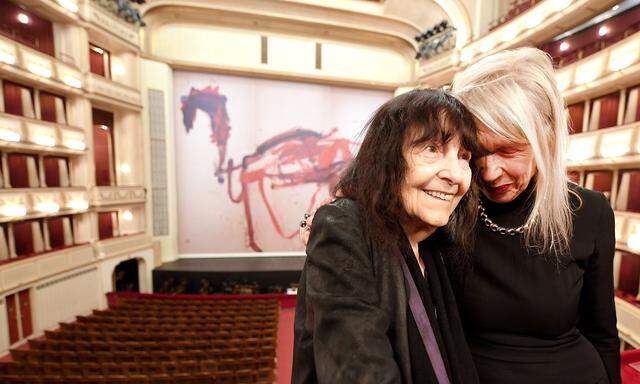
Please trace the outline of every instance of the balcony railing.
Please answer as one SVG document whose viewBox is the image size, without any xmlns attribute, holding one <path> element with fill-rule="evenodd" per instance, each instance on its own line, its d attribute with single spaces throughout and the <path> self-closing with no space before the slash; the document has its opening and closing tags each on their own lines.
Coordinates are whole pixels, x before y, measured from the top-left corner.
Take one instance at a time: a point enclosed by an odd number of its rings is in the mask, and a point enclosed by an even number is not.
<svg viewBox="0 0 640 384">
<path fill-rule="evenodd" d="M 33 256 L 15 259 L 8 263 L 0 265 L 0 293 L 37 281 L 47 277 L 87 265 L 95 262 L 95 255 L 93 247 L 89 244 L 79 244 L 72 247 L 47 252 Z"/>
<path fill-rule="evenodd" d="M 89 205 L 88 193 L 85 187 L 71 187 L 57 188 L 53 188 L 31 188 L 27 189 L 19 188 L 14 188 L 0 189 L 0 222 L 18 221 L 30 219 L 63 215 L 87 212 Z"/>
<path fill-rule="evenodd" d="M 80 16 L 91 24 L 92 27 L 109 34 L 115 36 L 135 50 L 139 50 L 139 40 L 138 27 L 118 18 L 92 0 L 81 0 L 80 7 Z"/>
<path fill-rule="evenodd" d="M 138 89 L 113 81 L 102 76 L 91 73 L 86 73 L 86 89 L 91 93 L 99 97 L 105 98 L 107 102 L 128 108 L 141 109 L 141 97 L 140 92 Z"/>
<path fill-rule="evenodd" d="M 144 203 L 146 199 L 146 192 L 144 187 L 120 186 L 101 186 L 91 188 L 91 205 L 98 207 L 123 205 L 138 204 Z"/>
<path fill-rule="evenodd" d="M 577 99 L 582 99 L 602 93 L 608 89 L 618 89 L 640 80 L 640 31 L 623 40 L 593 55 L 573 63 L 556 71 L 556 79 L 560 89 L 569 103 Z"/>
<path fill-rule="evenodd" d="M 640 322 L 640 308 L 637 306 L 618 297 L 615 298 L 617 321 L 617 327 L 621 337 L 625 341 L 629 343 L 636 348 L 640 348 Z"/>
<path fill-rule="evenodd" d="M 640 253 L 640 213 L 615 211 L 616 229 L 616 233 L 617 247 L 634 253 Z"/>
<path fill-rule="evenodd" d="M 47 153 L 54 153 L 66 155 L 78 155 L 84 153 L 86 149 L 86 139 L 85 132 L 81 129 L 76 127 L 23 117 L 0 112 L 0 148 L 4 148 L 26 152 Z"/>
<path fill-rule="evenodd" d="M 604 168 L 610 168 L 615 165 L 619 168 L 628 168 L 637 166 L 640 162 L 640 134 L 640 121 L 629 124 L 613 128 L 602 129 L 571 135 L 568 150 L 567 157 L 569 161 L 569 167 L 573 169 L 587 168 L 591 169 Z"/>
<path fill-rule="evenodd" d="M 82 88 L 82 76 L 79 70 L 55 58 L 16 42 L 4 36 L 0 35 L 0 72 L 10 72 L 18 76 L 37 79 L 44 82 L 62 92 L 71 92 L 78 93 L 78 89 Z"/>
<path fill-rule="evenodd" d="M 137 234 L 133 234 L 115 237 L 99 241 L 95 243 L 96 254 L 98 258 L 102 258 L 108 255 L 118 255 L 133 252 L 144 249 L 148 249 L 153 247 L 152 238 L 142 233 Z"/>
</svg>

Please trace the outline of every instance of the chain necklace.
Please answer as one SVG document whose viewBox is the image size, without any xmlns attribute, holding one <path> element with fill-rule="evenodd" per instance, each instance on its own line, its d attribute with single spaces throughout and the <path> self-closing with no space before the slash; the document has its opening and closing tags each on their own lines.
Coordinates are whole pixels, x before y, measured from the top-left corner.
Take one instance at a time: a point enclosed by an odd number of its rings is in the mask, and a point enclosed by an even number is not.
<svg viewBox="0 0 640 384">
<path fill-rule="evenodd" d="M 492 221 L 487 215 L 484 207 L 480 201 L 478 206 L 480 218 L 484 225 L 494 232 L 503 235 L 508 235 L 513 236 L 517 234 L 522 233 L 528 228 L 528 223 L 515 228 L 506 228 L 499 226 Z"/>
</svg>

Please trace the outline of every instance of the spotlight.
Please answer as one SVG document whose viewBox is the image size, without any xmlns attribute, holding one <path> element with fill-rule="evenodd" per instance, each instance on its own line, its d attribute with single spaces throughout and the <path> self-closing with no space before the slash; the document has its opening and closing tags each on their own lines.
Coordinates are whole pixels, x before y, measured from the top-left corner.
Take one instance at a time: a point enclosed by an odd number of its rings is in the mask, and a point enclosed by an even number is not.
<svg viewBox="0 0 640 384">
<path fill-rule="evenodd" d="M 570 45 L 566 42 L 562 42 L 560 45 L 559 49 L 563 52 L 569 49 L 570 47 Z"/>
<path fill-rule="evenodd" d="M 29 16 L 24 13 L 19 13 L 17 16 L 18 21 L 23 24 L 28 24 L 30 20 Z"/>
<path fill-rule="evenodd" d="M 615 11 L 619 9 L 620 5 L 615 5 L 612 9 L 612 11 Z"/>
<path fill-rule="evenodd" d="M 601 26 L 598 31 L 598 35 L 601 37 L 606 35 L 609 32 L 609 28 L 606 26 Z"/>
</svg>

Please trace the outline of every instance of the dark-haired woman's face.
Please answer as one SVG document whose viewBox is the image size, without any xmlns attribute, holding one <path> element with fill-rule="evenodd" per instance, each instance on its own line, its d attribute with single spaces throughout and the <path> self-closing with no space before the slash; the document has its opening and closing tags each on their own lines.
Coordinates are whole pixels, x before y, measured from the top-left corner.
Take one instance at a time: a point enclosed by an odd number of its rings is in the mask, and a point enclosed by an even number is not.
<svg viewBox="0 0 640 384">
<path fill-rule="evenodd" d="M 440 227 L 446 225 L 450 216 L 462 198 L 469 188 L 472 174 L 469 164 L 471 156 L 470 152 L 462 147 L 459 138 L 454 138 L 445 144 L 434 142 L 409 146 L 404 153 L 408 168 L 401 192 L 403 203 L 409 219 L 431 227 Z"/>
</svg>

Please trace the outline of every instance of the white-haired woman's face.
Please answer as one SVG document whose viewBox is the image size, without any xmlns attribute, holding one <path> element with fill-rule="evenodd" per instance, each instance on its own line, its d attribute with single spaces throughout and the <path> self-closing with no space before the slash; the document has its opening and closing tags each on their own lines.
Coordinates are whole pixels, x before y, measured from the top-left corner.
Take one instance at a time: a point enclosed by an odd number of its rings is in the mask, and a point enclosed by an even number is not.
<svg viewBox="0 0 640 384">
<path fill-rule="evenodd" d="M 483 123 L 478 123 L 479 131 L 479 142 L 486 151 L 486 155 L 477 159 L 476 163 L 480 176 L 482 192 L 489 200 L 498 203 L 506 203 L 512 201 L 526 189 L 537 170 L 531 146 L 527 144 L 514 143 L 493 133 Z"/>
<path fill-rule="evenodd" d="M 433 142 L 416 147 L 412 147 L 406 150 L 404 156 L 408 166 L 407 173 L 401 191 L 402 200 L 408 219 L 419 226 L 440 227 L 446 225 L 453 211 L 469 188 L 471 180 L 471 170 L 469 163 L 471 156 L 470 152 L 462 147 L 459 138 L 455 137 L 445 144 Z"/>
</svg>

